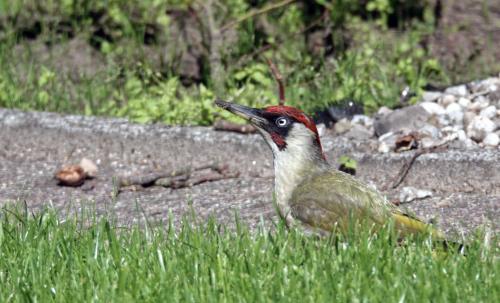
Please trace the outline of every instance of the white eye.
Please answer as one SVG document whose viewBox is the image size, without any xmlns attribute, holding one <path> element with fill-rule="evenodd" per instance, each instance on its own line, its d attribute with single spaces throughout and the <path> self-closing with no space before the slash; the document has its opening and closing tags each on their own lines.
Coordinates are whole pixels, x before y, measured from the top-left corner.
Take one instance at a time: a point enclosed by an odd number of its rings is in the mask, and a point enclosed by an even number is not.
<svg viewBox="0 0 500 303">
<path fill-rule="evenodd" d="M 288 121 L 285 117 L 281 117 L 276 120 L 276 125 L 280 127 L 284 127 L 288 125 L 289 122 Z"/>
</svg>

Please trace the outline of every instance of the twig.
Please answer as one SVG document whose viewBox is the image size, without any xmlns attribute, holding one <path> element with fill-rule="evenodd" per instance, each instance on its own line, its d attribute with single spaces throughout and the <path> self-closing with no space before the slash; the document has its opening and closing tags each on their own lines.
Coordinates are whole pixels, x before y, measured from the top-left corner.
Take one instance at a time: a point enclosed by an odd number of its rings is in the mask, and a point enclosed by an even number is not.
<svg viewBox="0 0 500 303">
<path fill-rule="evenodd" d="M 270 4 L 260 9 L 256 9 L 252 10 L 240 17 L 235 20 L 228 23 L 221 27 L 220 31 L 223 32 L 246 20 L 254 17 L 258 15 L 266 13 L 273 10 L 287 5 L 291 3 L 297 1 L 295 0 L 286 0 L 279 2 Z"/>
<path fill-rule="evenodd" d="M 124 187 L 135 185 L 146 187 L 156 185 L 156 182 L 161 179 L 168 179 L 179 182 L 185 179 L 189 179 L 193 171 L 199 171 L 207 169 L 211 169 L 220 173 L 224 172 L 228 167 L 215 164 L 210 164 L 199 166 L 194 168 L 190 167 L 183 168 L 179 170 L 175 170 L 170 172 L 154 173 L 143 175 L 137 176 L 123 177 L 118 179 L 117 182 L 119 188 Z"/>
<path fill-rule="evenodd" d="M 409 171 L 412 166 L 418 157 L 422 156 L 421 155 L 433 152 L 441 148 L 445 148 L 448 145 L 449 141 L 446 141 L 431 147 L 418 149 L 410 159 L 409 161 L 408 161 L 402 166 L 393 183 L 390 187 L 390 189 L 394 189 L 398 187 L 404 180 L 408 174 Z M 382 190 L 386 190 L 388 187 L 387 185 L 382 188 Z"/>
<path fill-rule="evenodd" d="M 284 105 L 285 103 L 285 87 L 284 87 L 282 74 L 279 71 L 275 64 L 268 58 L 266 58 L 266 60 L 276 81 L 277 81 L 279 89 L 279 105 Z"/>
<path fill-rule="evenodd" d="M 244 134 L 248 134 L 255 133 L 256 131 L 255 127 L 251 125 L 243 125 L 224 120 L 217 120 L 214 124 L 213 126 L 215 131 L 227 131 L 240 133 Z"/>
<path fill-rule="evenodd" d="M 221 180 L 226 179 L 235 178 L 239 176 L 239 172 L 225 173 L 216 173 L 210 172 L 205 175 L 185 178 L 180 178 L 168 179 L 169 180 L 164 179 L 160 179 L 154 184 L 160 186 L 169 187 L 173 189 L 177 189 L 181 188 L 194 186 L 203 183 L 208 182 L 212 182 Z"/>
</svg>

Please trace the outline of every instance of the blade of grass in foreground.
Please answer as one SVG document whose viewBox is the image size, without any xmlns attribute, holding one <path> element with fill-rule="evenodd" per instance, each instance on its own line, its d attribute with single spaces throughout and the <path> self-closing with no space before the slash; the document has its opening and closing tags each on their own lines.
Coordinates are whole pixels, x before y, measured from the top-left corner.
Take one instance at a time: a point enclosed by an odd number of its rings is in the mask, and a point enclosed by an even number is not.
<svg viewBox="0 0 500 303">
<path fill-rule="evenodd" d="M 427 239 L 411 239 L 407 245 L 398 246 L 390 232 L 383 231 L 373 237 L 368 231 L 359 231 L 344 238 L 317 238 L 305 236 L 298 232 L 285 230 L 279 223 L 276 230 L 252 233 L 242 224 L 234 232 L 227 231 L 213 220 L 200 227 L 186 222 L 178 230 L 164 226 L 146 231 L 140 227 L 118 228 L 111 220 L 91 218 L 85 224 L 75 218 L 61 221 L 52 210 L 32 216 L 21 211 L 4 209 L 0 215 L 0 301 L 35 301 L 39 302 L 70 301 L 133 302 L 137 301 L 242 302 L 282 301 L 333 302 L 359 301 L 380 302 L 451 302 L 456 301 L 479 302 L 500 302 L 500 273 L 498 240 L 485 248 L 480 236 L 471 239 L 466 257 L 452 253 L 443 258 L 436 258 Z"/>
</svg>

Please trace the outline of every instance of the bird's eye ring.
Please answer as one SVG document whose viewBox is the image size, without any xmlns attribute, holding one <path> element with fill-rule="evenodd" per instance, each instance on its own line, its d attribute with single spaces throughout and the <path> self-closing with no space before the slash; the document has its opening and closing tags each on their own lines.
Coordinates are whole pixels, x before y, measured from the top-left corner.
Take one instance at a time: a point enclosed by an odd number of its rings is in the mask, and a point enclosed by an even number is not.
<svg viewBox="0 0 500 303">
<path fill-rule="evenodd" d="M 276 125 L 279 127 L 286 127 L 288 125 L 289 121 L 284 117 L 279 117 L 276 121 Z"/>
</svg>

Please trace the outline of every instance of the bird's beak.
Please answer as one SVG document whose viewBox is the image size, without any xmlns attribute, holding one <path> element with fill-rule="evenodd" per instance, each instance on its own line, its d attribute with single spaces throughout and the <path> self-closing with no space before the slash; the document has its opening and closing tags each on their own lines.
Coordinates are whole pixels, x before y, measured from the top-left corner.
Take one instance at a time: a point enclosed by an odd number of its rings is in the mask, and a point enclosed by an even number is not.
<svg viewBox="0 0 500 303">
<path fill-rule="evenodd" d="M 249 107 L 232 103 L 217 99 L 215 102 L 216 105 L 234 114 L 247 120 L 256 126 L 262 126 L 268 122 L 262 115 L 262 110 Z"/>
</svg>

